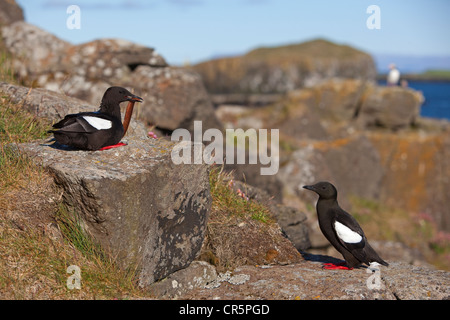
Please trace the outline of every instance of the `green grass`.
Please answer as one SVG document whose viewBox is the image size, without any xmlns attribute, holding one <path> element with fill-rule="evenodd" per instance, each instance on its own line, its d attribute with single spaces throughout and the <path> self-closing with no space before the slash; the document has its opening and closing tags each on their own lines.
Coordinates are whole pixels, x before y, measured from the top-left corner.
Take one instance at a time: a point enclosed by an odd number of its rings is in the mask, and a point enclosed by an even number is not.
<svg viewBox="0 0 450 320">
<path fill-rule="evenodd" d="M 217 167 L 210 170 L 210 187 L 212 199 L 212 207 L 208 218 L 207 231 L 199 259 L 204 260 L 216 266 L 219 272 L 233 269 L 240 265 L 249 264 L 263 264 L 269 249 L 283 246 L 284 238 L 268 207 L 248 197 L 247 190 L 237 189 L 232 179 L 233 174 Z"/>
<path fill-rule="evenodd" d="M 244 197 L 242 196 L 231 187 L 232 181 L 232 174 L 225 172 L 219 168 L 213 168 L 210 173 L 210 185 L 213 202 L 213 206 L 212 210 L 222 215 L 229 217 L 234 217 L 247 218 L 264 223 L 270 223 L 274 221 L 270 211 L 266 206 L 250 199 L 248 201 L 245 197 L 245 190 L 242 190 Z"/>
<path fill-rule="evenodd" d="M 65 243 L 58 239 L 53 239 L 38 229 L 27 227 L 24 231 L 17 229 L 10 219 L 0 218 L 0 299 L 124 299 L 143 296 L 143 292 L 138 289 L 134 282 L 134 274 L 120 270 L 113 261 L 107 259 L 97 251 L 90 248 L 88 242 L 79 238 L 77 240 L 88 245 L 80 249 L 70 242 Z M 78 265 L 81 270 L 81 290 L 69 290 L 66 285 L 68 276 L 67 269 L 71 265 Z M 67 233 L 65 237 L 73 239 L 73 235 Z"/>
<path fill-rule="evenodd" d="M 9 188 L 20 186 L 20 181 L 24 181 L 32 176 L 41 174 L 42 170 L 29 159 L 20 153 L 14 146 L 16 144 L 46 137 L 49 124 L 47 121 L 35 118 L 27 112 L 21 109 L 20 106 L 12 104 L 4 98 L 0 103 L 0 194 L 6 192 Z"/>
<path fill-rule="evenodd" d="M 335 57 L 344 58 L 350 58 L 366 53 L 364 53 L 346 45 L 339 45 L 324 39 L 317 39 L 301 43 L 274 47 L 266 47 L 258 48 L 249 52 L 246 56 L 254 58 L 264 59 L 275 58 L 291 58 L 295 59 L 300 56 L 323 58 Z"/>
<path fill-rule="evenodd" d="M 12 104 L 4 98 L 0 102 L 0 299 L 122 299 L 145 296 L 147 294 L 137 287 L 135 279 L 135 270 L 121 270 L 114 259 L 106 254 L 81 227 L 78 214 L 63 204 L 60 197 L 61 191 L 54 184 L 52 178 L 44 168 L 24 155 L 16 148 L 16 144 L 46 138 L 49 122 L 35 117 L 17 105 Z M 81 269 L 81 290 L 69 290 L 66 285 L 67 278 L 71 275 L 66 272 L 69 265 L 78 265 Z M 55 239 L 48 231 L 52 220 L 57 227 L 59 239 Z"/>
<path fill-rule="evenodd" d="M 107 254 L 99 245 L 95 243 L 94 239 L 86 233 L 83 229 L 81 221 L 82 221 L 78 213 L 72 209 L 61 203 L 57 212 L 55 215 L 55 219 L 61 232 L 68 243 L 72 245 L 82 253 L 85 257 L 97 260 L 107 260 Z"/>
<path fill-rule="evenodd" d="M 22 109 L 20 105 L 16 105 L 8 102 L 6 97 L 2 97 L 2 101 L 0 101 L 0 141 L 2 144 L 15 143 L 19 143 L 43 138 L 49 135 L 45 132 L 50 128 L 50 122 L 33 116 L 28 112 Z"/>
</svg>

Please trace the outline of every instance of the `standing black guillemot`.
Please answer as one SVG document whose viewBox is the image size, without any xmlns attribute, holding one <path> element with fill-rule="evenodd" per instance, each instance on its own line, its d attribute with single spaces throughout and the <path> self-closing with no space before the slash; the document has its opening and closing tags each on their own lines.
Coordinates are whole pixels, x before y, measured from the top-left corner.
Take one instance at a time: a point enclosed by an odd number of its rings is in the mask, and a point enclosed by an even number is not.
<svg viewBox="0 0 450 320">
<path fill-rule="evenodd" d="M 370 266 L 377 264 L 388 266 L 388 263 L 381 259 L 374 249 L 370 246 L 362 229 L 355 218 L 341 208 L 337 201 L 337 190 L 330 182 L 319 182 L 313 185 L 303 186 L 303 188 L 316 192 L 319 196 L 316 208 L 317 210 L 319 226 L 322 232 L 327 239 L 343 256 L 346 262 L 347 266 L 342 264 L 337 265 L 330 263 L 324 264 L 324 269 L 351 269 L 364 263 Z"/>
</svg>

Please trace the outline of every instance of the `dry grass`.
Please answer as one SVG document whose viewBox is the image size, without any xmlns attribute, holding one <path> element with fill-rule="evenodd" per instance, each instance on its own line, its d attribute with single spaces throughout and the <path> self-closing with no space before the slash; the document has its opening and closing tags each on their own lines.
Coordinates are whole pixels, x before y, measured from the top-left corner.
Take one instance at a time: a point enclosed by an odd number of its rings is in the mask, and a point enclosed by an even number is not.
<svg viewBox="0 0 450 320">
<path fill-rule="evenodd" d="M 84 233 L 78 222 L 77 213 L 65 206 L 62 201 L 62 191 L 54 184 L 52 176 L 40 165 L 35 163 L 19 152 L 15 144 L 44 138 L 49 124 L 43 120 L 37 119 L 17 106 L 3 100 L 0 104 L 0 137 L 1 141 L 0 170 L 0 299 L 123 299 L 144 298 L 150 296 L 136 285 L 135 270 L 121 270 L 115 262 L 114 258 L 109 257 L 91 238 Z M 283 237 L 268 208 L 262 204 L 245 198 L 245 193 L 238 194 L 230 186 L 231 175 L 215 169 L 210 174 L 211 190 L 213 201 L 206 240 L 202 256 L 222 270 L 245 264 L 281 263 L 300 256 L 284 236 Z M 65 284 L 69 275 L 66 270 L 71 265 L 78 265 L 81 270 L 81 290 L 69 290 Z"/>
<path fill-rule="evenodd" d="M 135 284 L 133 271 L 120 270 L 113 259 L 104 254 L 92 240 L 82 232 L 75 218 L 76 213 L 67 209 L 61 202 L 61 192 L 54 184 L 53 179 L 45 169 L 19 152 L 15 144 L 45 137 L 49 125 L 45 120 L 37 119 L 22 109 L 20 105 L 13 105 L 4 99 L 0 103 L 0 256 L 0 299 L 120 299 L 146 296 Z M 71 275 L 66 272 L 69 265 L 78 265 L 81 269 L 81 289 L 69 290 L 66 285 L 67 278 Z"/>
<path fill-rule="evenodd" d="M 219 271 L 230 270 L 240 265 L 251 265 L 280 263 L 281 264 L 297 261 L 301 259 L 300 255 L 288 240 L 283 236 L 268 207 L 251 199 L 246 198 L 246 190 L 233 190 L 232 185 L 232 173 L 227 173 L 216 167 L 210 174 L 211 193 L 213 200 L 207 228 L 207 232 L 200 257 L 201 260 L 205 260 L 216 266 Z"/>
</svg>

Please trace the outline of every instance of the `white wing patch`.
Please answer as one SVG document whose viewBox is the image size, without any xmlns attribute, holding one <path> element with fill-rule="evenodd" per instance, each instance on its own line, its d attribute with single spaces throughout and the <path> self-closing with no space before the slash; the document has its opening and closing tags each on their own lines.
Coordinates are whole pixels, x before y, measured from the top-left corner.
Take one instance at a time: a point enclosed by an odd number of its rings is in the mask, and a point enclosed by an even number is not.
<svg viewBox="0 0 450 320">
<path fill-rule="evenodd" d="M 357 243 L 361 242 L 362 238 L 363 237 L 346 226 L 336 221 L 334 225 L 337 234 L 339 238 L 343 241 L 347 243 Z"/>
<path fill-rule="evenodd" d="M 90 125 L 99 130 L 101 130 L 110 129 L 112 126 L 112 122 L 108 120 L 96 117 L 90 116 L 83 116 L 83 117 Z"/>
</svg>

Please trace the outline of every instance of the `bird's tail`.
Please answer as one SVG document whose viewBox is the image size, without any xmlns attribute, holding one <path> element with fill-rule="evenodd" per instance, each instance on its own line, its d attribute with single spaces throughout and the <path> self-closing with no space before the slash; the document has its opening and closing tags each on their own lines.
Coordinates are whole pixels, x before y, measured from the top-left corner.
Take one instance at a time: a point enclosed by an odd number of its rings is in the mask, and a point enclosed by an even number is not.
<svg viewBox="0 0 450 320">
<path fill-rule="evenodd" d="M 369 264 L 375 262 L 385 266 L 389 266 L 389 264 L 380 257 L 375 250 L 371 247 L 369 243 L 367 243 L 365 249 L 366 256 L 367 260 L 366 263 Z"/>
</svg>

